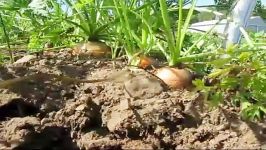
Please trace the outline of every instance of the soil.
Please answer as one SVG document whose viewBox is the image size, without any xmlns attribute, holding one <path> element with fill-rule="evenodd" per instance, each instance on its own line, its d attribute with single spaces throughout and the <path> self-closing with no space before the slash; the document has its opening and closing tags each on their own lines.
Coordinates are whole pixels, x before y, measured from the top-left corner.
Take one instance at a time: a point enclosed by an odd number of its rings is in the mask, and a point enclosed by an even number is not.
<svg viewBox="0 0 266 150">
<path fill-rule="evenodd" d="M 0 149 L 6 150 L 10 149 L 19 150 L 46 150 L 50 149 L 59 150 L 78 150 L 89 149 L 93 150 L 106 149 L 224 149 L 266 149 L 266 122 L 254 123 L 241 120 L 238 108 L 223 106 L 210 110 L 205 104 L 200 93 L 192 90 L 168 90 L 163 83 L 146 71 L 134 68 L 126 71 L 126 62 L 122 60 L 116 61 L 115 65 L 110 59 L 102 59 L 86 58 L 80 59 L 70 56 L 68 52 L 63 50 L 57 53 L 47 53 L 40 57 L 31 57 L 25 61 L 0 67 L 0 79 L 4 80 L 27 76 L 37 73 L 48 74 L 62 75 L 78 79 L 106 79 L 110 74 L 119 72 L 123 74 L 128 73 L 124 80 L 115 80 L 103 82 L 74 84 L 70 82 L 40 78 L 19 81 L 4 88 L 0 89 Z"/>
</svg>

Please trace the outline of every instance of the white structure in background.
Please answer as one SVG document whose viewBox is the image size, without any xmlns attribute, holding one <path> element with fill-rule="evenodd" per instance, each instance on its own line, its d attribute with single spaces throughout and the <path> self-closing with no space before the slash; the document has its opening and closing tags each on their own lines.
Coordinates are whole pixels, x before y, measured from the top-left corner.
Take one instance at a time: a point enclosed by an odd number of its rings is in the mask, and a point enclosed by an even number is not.
<svg viewBox="0 0 266 150">
<path fill-rule="evenodd" d="M 226 32 L 226 26 L 228 22 L 226 19 L 224 19 L 219 22 L 219 20 L 217 20 L 205 21 L 192 24 L 189 28 L 191 32 L 206 32 L 212 28 L 218 21 L 219 23 L 214 27 L 213 32 L 215 32 L 219 34 L 225 34 Z M 266 24 L 263 19 L 259 16 L 251 16 L 247 23 L 246 29 L 249 30 L 256 31 L 254 32 L 265 31 L 266 33 Z"/>
<path fill-rule="evenodd" d="M 202 11 L 213 12 L 216 16 L 217 20 L 206 21 L 202 22 L 195 23 L 190 26 L 190 31 L 195 32 L 201 31 L 205 32 L 208 31 L 215 26 L 213 30 L 213 31 L 226 36 L 225 46 L 234 43 L 234 44 L 239 43 L 241 35 L 240 27 L 247 29 L 258 31 L 266 31 L 266 24 L 261 17 L 258 16 L 254 17 L 250 17 L 254 9 L 256 4 L 256 0 L 239 0 L 232 12 L 232 21 L 231 21 L 227 19 L 219 20 L 219 17 L 224 15 L 218 12 L 205 9 L 199 8 L 195 9 L 198 11 Z"/>
<path fill-rule="evenodd" d="M 255 16 L 251 17 L 248 21 L 247 26 L 246 28 L 256 32 L 262 31 L 266 32 L 266 24 L 263 19 L 259 16 Z"/>
<path fill-rule="evenodd" d="M 241 36 L 240 26 L 241 27 L 246 28 L 251 15 L 255 7 L 256 3 L 257 0 L 239 0 L 236 5 L 232 12 L 232 22 L 229 22 L 229 27 L 227 31 L 228 34 L 226 44 L 225 46 L 227 46 L 231 44 L 235 44 L 240 42 Z"/>
</svg>

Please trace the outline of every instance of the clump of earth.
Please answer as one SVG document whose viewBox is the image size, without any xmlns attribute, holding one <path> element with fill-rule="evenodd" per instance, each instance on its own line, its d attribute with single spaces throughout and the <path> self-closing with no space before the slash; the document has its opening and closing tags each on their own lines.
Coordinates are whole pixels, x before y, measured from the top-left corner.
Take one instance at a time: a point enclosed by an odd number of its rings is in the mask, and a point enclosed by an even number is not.
<svg viewBox="0 0 266 150">
<path fill-rule="evenodd" d="M 125 80 L 112 80 L 89 83 L 75 83 L 58 80 L 49 80 L 43 77 L 20 81 L 0 89 L 0 149 L 28 150 L 35 149 L 44 150 L 48 149 L 79 150 L 88 149 L 92 150 L 99 149 L 234 149 L 266 149 L 266 121 L 255 123 L 241 120 L 238 109 L 226 106 L 210 109 L 203 100 L 201 94 L 192 90 L 173 90 L 166 88 L 164 84 L 147 71 L 135 68 L 125 72 L 126 62 L 119 60 L 114 67 L 112 60 L 91 58 L 79 59 L 71 56 L 65 50 L 60 52 L 33 58 L 16 64 L 0 66 L 0 80 L 5 80 L 28 76 L 33 74 L 40 73 L 44 76 L 51 74 L 79 79 L 106 79 L 108 75 L 121 72 L 124 76 L 128 72 Z"/>
</svg>

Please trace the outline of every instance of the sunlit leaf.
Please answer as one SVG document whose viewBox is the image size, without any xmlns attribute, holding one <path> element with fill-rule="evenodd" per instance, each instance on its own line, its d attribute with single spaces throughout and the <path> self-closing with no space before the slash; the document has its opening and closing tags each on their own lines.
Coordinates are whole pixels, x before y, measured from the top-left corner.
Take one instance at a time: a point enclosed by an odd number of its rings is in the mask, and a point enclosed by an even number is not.
<svg viewBox="0 0 266 150">
<path fill-rule="evenodd" d="M 251 103 L 250 103 L 246 101 L 247 102 L 242 102 L 241 105 L 241 109 L 244 110 L 250 107 L 251 105 Z"/>
<path fill-rule="evenodd" d="M 230 68 L 226 68 L 224 69 L 217 69 L 213 71 L 213 72 L 208 75 L 208 77 L 213 78 L 217 77 L 221 75 L 223 75 L 229 73 L 231 69 Z"/>
<path fill-rule="evenodd" d="M 236 88 L 239 83 L 239 80 L 237 78 L 231 77 L 224 77 L 226 78 L 222 78 L 220 84 L 222 88 L 228 89 L 232 89 Z"/>
<path fill-rule="evenodd" d="M 252 54 L 253 53 L 248 52 L 244 52 L 240 54 L 239 57 L 240 62 L 244 62 L 248 60 Z"/>
<path fill-rule="evenodd" d="M 212 65 L 217 68 L 222 68 L 223 67 L 231 61 L 231 58 L 222 58 L 215 60 L 209 63 Z"/>
</svg>

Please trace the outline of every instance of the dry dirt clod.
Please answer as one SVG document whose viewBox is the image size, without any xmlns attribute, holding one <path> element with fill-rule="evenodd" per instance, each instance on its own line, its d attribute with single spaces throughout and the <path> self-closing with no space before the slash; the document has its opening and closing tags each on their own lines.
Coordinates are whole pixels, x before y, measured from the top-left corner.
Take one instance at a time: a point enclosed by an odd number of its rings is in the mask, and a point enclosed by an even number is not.
<svg viewBox="0 0 266 150">
<path fill-rule="evenodd" d="M 19 144 L 24 141 L 24 136 L 28 135 L 31 132 L 36 130 L 40 128 L 40 121 L 38 118 L 34 117 L 26 117 L 22 118 L 14 118 L 8 121 L 4 122 L 3 121 L 4 126 L 4 130 L 1 130 L 0 134 L 3 136 L 1 138 L 9 143 L 10 143 L 10 147 L 12 147 L 12 149 Z"/>
<path fill-rule="evenodd" d="M 106 79 L 109 81 L 115 82 L 118 83 L 122 83 L 131 79 L 136 76 L 132 73 L 131 72 L 130 70 L 126 69 L 124 70 L 119 70 L 121 71 L 111 73 Z"/>
<path fill-rule="evenodd" d="M 19 59 L 15 62 L 13 63 L 16 64 L 26 63 L 36 58 L 36 56 L 34 55 L 27 55 Z"/>
<path fill-rule="evenodd" d="M 84 104 L 80 104 L 82 105 L 77 106 L 75 110 L 78 111 L 83 111 L 87 106 Z"/>
<path fill-rule="evenodd" d="M 155 95 L 159 95 L 164 89 L 162 85 L 161 86 L 161 82 L 156 79 L 152 78 L 150 78 L 143 76 L 137 76 L 125 82 L 125 84 L 124 84 L 126 92 L 132 97 L 137 98 L 151 98 L 155 96 Z"/>
<path fill-rule="evenodd" d="M 131 148 L 138 149 L 150 149 L 148 150 L 154 149 L 154 148 L 153 144 L 148 143 L 150 144 L 144 142 L 143 140 L 131 140 L 133 141 L 129 141 L 125 143 L 122 147 L 122 149 L 133 149 Z"/>
<path fill-rule="evenodd" d="M 99 138 L 101 139 L 93 140 L 81 139 L 79 143 L 77 144 L 79 144 L 81 148 L 83 148 L 87 150 L 103 150 L 108 149 L 121 150 L 121 141 L 111 140 L 108 138 Z"/>
<path fill-rule="evenodd" d="M 130 108 L 124 108 L 125 104 L 122 102 L 112 107 L 105 109 L 102 115 L 102 121 L 104 125 L 106 125 L 110 132 L 114 132 L 120 136 L 135 137 L 144 136 L 146 128 L 152 127 L 151 132 L 159 125 L 164 126 L 167 128 L 171 126 L 170 124 L 178 124 L 182 122 L 183 118 L 181 113 L 182 109 L 179 103 L 175 102 L 172 102 L 168 100 L 161 100 L 154 98 L 149 99 L 144 99 L 135 100 L 130 102 Z"/>
</svg>

